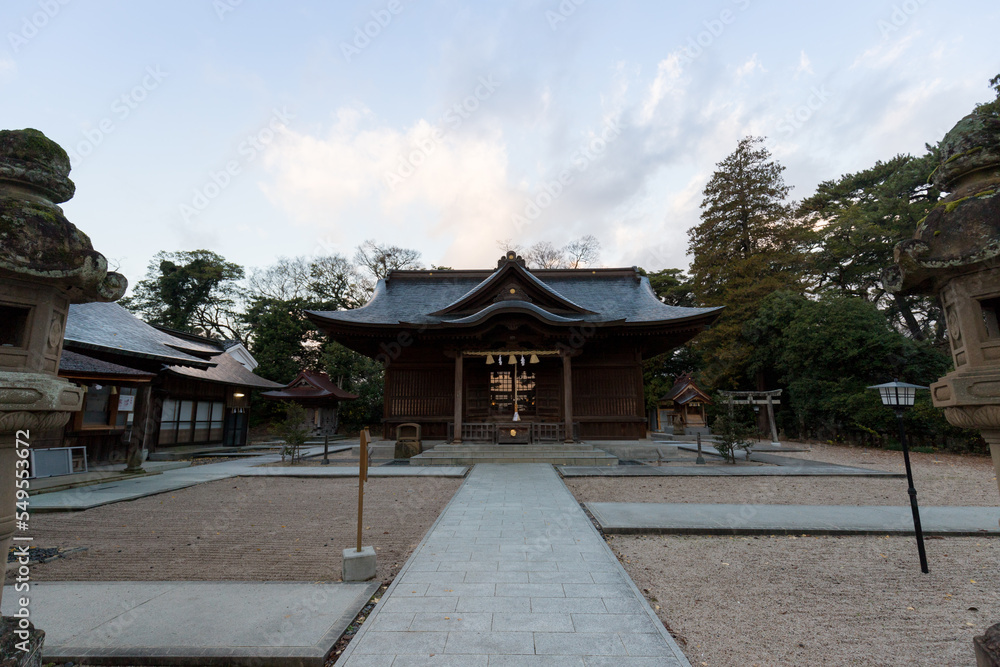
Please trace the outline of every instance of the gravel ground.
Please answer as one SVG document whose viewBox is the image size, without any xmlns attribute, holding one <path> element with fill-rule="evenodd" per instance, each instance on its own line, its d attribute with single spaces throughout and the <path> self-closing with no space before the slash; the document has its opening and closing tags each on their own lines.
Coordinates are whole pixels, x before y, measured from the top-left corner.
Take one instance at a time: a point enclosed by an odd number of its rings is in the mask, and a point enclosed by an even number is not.
<svg viewBox="0 0 1000 667">
<path fill-rule="evenodd" d="M 1000 538 L 931 538 L 926 541 L 930 574 L 921 574 L 913 537 L 804 537 L 610 536 L 609 543 L 695 666 L 908 665 L 946 666 L 975 664 L 971 638 L 1000 620 Z M 566 479 L 566 483 L 580 501 L 608 501 L 866 505 L 875 504 L 907 505 L 906 479 L 828 478 L 671 478 Z M 914 453 L 912 460 L 916 487 L 923 505 L 961 505 L 1000 506 L 995 474 L 989 458 Z M 813 444 L 812 451 L 789 456 L 903 473 L 902 453 Z"/>
<path fill-rule="evenodd" d="M 639 589 L 643 589 L 657 613 L 676 637 L 693 666 L 914 665 L 933 667 L 975 665 L 971 638 L 1000 620 L 1000 540 L 977 538 L 928 539 L 927 544 L 930 574 L 921 574 L 913 537 L 726 538 L 677 536 L 614 536 L 610 543 Z"/>
<path fill-rule="evenodd" d="M 187 489 L 78 512 L 33 515 L 30 522 L 34 543 L 42 547 L 87 547 L 87 551 L 73 559 L 34 565 L 32 575 L 39 580 L 232 580 L 339 581 L 342 550 L 356 543 L 357 480 L 351 479 L 235 478 L 202 484 Z M 420 478 L 375 478 L 366 485 L 364 544 L 374 546 L 378 554 L 377 578 L 383 581 L 392 579 L 463 480 L 455 479 Z"/>
<path fill-rule="evenodd" d="M 607 502 L 720 503 L 831 505 L 909 505 L 906 478 L 812 477 L 675 477 L 609 478 L 569 478 L 564 481 L 580 501 Z M 1000 507 L 1000 495 L 991 458 L 985 457 L 911 453 L 911 463 L 919 502 L 923 505 L 989 506 Z M 809 445 L 813 451 L 784 454 L 787 456 L 900 473 L 905 473 L 902 453 L 828 445 Z"/>
</svg>

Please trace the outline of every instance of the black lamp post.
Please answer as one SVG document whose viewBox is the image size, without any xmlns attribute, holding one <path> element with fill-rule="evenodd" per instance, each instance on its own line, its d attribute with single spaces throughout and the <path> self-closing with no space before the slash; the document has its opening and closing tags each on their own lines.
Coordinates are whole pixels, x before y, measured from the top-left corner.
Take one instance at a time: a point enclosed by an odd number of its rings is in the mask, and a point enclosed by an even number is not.
<svg viewBox="0 0 1000 667">
<path fill-rule="evenodd" d="M 905 433 L 903 418 L 904 411 L 914 405 L 916 389 L 927 389 L 927 387 L 897 381 L 869 387 L 869 389 L 878 389 L 883 404 L 894 409 L 896 413 L 909 488 L 908 489 L 922 573 L 929 573 L 927 562 L 917 500 L 917 494 L 914 486 L 907 443 Z"/>
</svg>

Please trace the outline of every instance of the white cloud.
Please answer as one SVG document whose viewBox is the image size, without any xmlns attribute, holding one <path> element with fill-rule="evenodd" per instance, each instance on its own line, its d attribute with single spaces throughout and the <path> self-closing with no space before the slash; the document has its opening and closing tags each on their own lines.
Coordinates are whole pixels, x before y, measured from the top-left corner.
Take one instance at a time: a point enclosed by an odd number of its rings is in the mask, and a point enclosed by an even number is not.
<svg viewBox="0 0 1000 667">
<path fill-rule="evenodd" d="M 366 238 L 380 235 L 364 225 L 365 219 L 378 220 L 382 240 L 418 248 L 429 236 L 442 257 L 425 257 L 426 261 L 466 266 L 494 260 L 495 240 L 509 235 L 514 198 L 507 182 L 507 157 L 503 137 L 498 131 L 474 137 L 432 125 L 423 118 L 402 131 L 381 124 L 368 109 L 351 107 L 338 110 L 333 124 L 324 137 L 291 131 L 283 143 L 267 153 L 267 166 L 273 178 L 260 186 L 274 203 L 291 213 L 298 221 L 333 239 L 342 247 L 351 247 Z"/>
<path fill-rule="evenodd" d="M 16 76 L 17 70 L 17 62 L 8 56 L 0 54 L 0 80 L 11 80 Z"/>
<path fill-rule="evenodd" d="M 682 72 L 680 50 L 670 55 L 658 64 L 657 75 L 648 88 L 646 98 L 642 105 L 639 117 L 642 124 L 648 124 L 653 118 L 658 107 L 668 93 L 677 93 Z"/>
<path fill-rule="evenodd" d="M 862 53 L 852 64 L 849 69 L 856 69 L 863 66 L 872 69 L 885 69 L 897 62 L 913 43 L 922 33 L 918 30 L 913 30 L 903 37 L 899 38 L 883 38 L 878 44 Z"/>
<path fill-rule="evenodd" d="M 811 61 L 803 49 L 800 54 L 800 60 L 794 76 L 797 80 L 801 74 L 814 75 L 814 72 Z"/>
<path fill-rule="evenodd" d="M 742 79 L 754 73 L 755 71 L 766 72 L 766 71 L 755 52 L 751 57 L 751 58 L 737 68 L 736 73 L 737 79 Z"/>
</svg>

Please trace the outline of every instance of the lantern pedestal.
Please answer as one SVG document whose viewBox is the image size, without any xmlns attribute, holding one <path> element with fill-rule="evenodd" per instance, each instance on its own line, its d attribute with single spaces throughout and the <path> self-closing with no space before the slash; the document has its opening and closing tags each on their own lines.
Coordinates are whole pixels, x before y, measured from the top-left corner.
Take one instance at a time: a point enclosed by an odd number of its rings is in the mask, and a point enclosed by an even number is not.
<svg viewBox="0 0 1000 667">
<path fill-rule="evenodd" d="M 0 621 L 0 667 L 42 667 L 42 649 L 45 635 L 44 631 L 37 629 L 28 621 L 26 628 L 21 628 L 20 619 L 13 617 L 3 617 Z"/>
<path fill-rule="evenodd" d="M 954 371 L 930 386 L 934 406 L 943 409 L 947 421 L 956 427 L 978 429 L 990 447 L 992 459 L 997 473 L 998 492 L 1000 489 L 1000 372 L 993 370 L 969 371 Z"/>
<path fill-rule="evenodd" d="M 977 667 L 1000 667 L 1000 624 L 997 624 L 987 629 L 983 636 L 974 637 L 974 645 L 977 662 Z"/>
</svg>

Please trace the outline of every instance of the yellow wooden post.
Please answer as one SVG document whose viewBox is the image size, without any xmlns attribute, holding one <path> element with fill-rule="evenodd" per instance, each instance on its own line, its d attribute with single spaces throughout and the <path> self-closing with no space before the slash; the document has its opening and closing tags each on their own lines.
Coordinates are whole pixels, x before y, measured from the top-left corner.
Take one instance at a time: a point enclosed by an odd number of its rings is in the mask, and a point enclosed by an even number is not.
<svg viewBox="0 0 1000 667">
<path fill-rule="evenodd" d="M 368 445 L 370 438 L 367 427 L 361 431 L 360 438 L 359 488 L 358 495 L 358 511 L 357 534 L 357 542 L 356 549 L 359 554 L 362 550 L 363 508 L 364 494 L 364 484 L 367 480 L 368 466 Z"/>
</svg>

